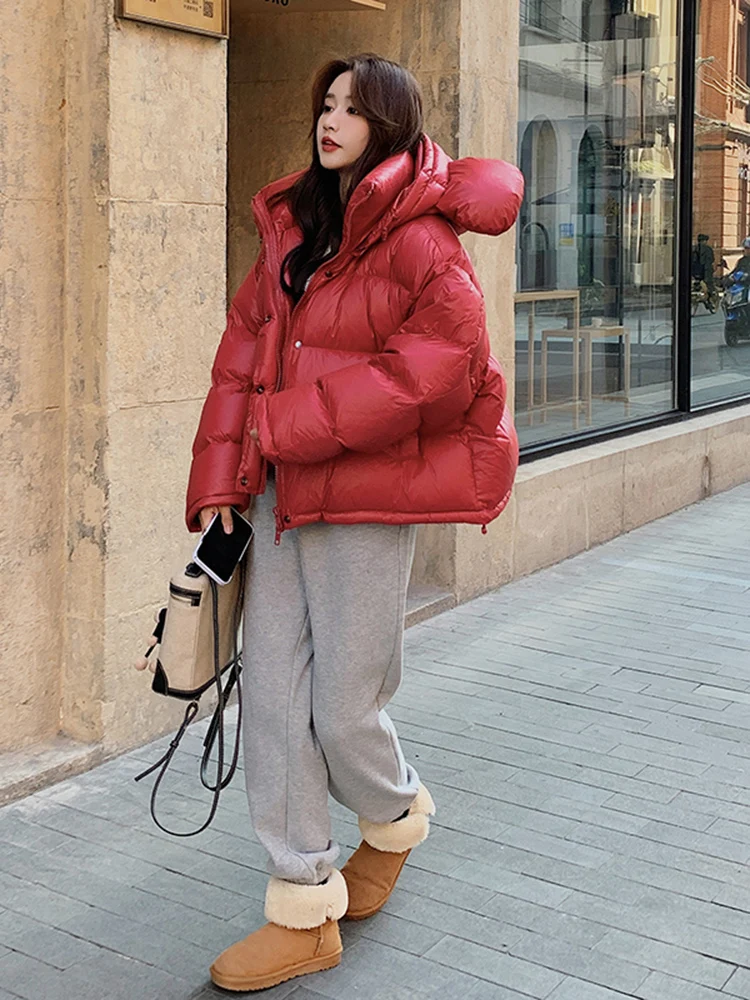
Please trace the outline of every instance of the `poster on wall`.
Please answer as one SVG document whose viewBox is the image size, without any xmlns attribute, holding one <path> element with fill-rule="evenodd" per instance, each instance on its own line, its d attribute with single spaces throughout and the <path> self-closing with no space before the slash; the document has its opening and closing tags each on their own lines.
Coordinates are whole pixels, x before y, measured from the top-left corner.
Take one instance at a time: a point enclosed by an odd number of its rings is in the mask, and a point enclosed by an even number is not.
<svg viewBox="0 0 750 1000">
<path fill-rule="evenodd" d="M 120 17 L 142 21 L 176 29 L 222 38 L 228 37 L 228 0 L 117 0 L 117 13 Z"/>
</svg>

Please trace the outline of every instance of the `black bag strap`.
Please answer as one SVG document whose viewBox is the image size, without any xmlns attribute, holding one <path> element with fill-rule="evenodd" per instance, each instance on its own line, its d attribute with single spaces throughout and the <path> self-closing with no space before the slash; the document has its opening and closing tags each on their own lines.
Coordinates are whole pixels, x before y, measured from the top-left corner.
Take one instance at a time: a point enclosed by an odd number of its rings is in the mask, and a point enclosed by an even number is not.
<svg viewBox="0 0 750 1000">
<path fill-rule="evenodd" d="M 242 665 L 238 642 L 238 638 L 243 609 L 246 575 L 246 564 L 244 559 L 240 566 L 240 584 L 232 622 L 234 644 L 232 666 L 223 691 L 221 691 L 220 672 L 217 672 L 217 687 L 220 691 L 221 704 L 217 704 L 203 743 L 204 749 L 201 761 L 200 776 L 202 784 L 209 790 L 215 792 L 217 806 L 219 792 L 230 783 L 236 771 L 238 763 L 242 721 L 242 686 L 241 677 Z M 224 749 L 223 708 L 227 703 L 235 684 L 237 689 L 238 707 L 237 729 L 235 737 L 232 759 L 225 777 L 223 775 L 223 755 Z M 218 598 L 215 581 L 210 581 L 214 603 L 214 641 L 215 669 L 219 659 L 218 646 L 219 641 L 218 624 Z M 217 781 L 214 786 L 209 783 L 207 777 L 210 758 L 217 735 L 219 742 L 219 758 L 217 762 Z M 214 810 L 207 824 L 213 819 Z"/>
<path fill-rule="evenodd" d="M 204 739 L 200 770 L 201 782 L 213 795 L 208 817 L 201 826 L 193 830 L 184 832 L 173 830 L 163 825 L 156 815 L 156 802 L 159 789 L 175 753 L 188 727 L 193 721 L 199 709 L 199 702 L 195 699 L 188 704 L 181 724 L 164 755 L 155 763 L 133 779 L 137 782 L 160 768 L 151 793 L 150 812 L 154 823 L 165 833 L 178 837 L 194 836 L 204 831 L 214 819 L 219 803 L 221 792 L 231 781 L 237 768 L 241 735 L 242 709 L 241 671 L 242 665 L 238 637 L 245 592 L 246 567 L 244 559 L 239 565 L 240 584 L 232 622 L 233 632 L 233 656 L 226 684 L 222 687 L 222 669 L 221 665 L 217 583 L 209 578 L 212 601 L 214 671 L 217 696 L 217 704 Z M 237 727 L 231 763 L 224 774 L 225 749 L 224 714 L 231 692 L 236 684 L 238 697 L 238 712 Z M 209 783 L 207 775 L 211 754 L 218 739 L 216 779 L 214 784 Z"/>
</svg>

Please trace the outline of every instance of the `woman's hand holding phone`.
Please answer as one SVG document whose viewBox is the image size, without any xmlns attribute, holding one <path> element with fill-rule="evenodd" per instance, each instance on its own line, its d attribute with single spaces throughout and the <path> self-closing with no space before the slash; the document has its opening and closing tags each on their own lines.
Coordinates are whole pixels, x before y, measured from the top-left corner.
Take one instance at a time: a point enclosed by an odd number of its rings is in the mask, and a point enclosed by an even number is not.
<svg viewBox="0 0 750 1000">
<path fill-rule="evenodd" d="M 213 517 L 218 513 L 220 514 L 222 523 L 225 533 L 231 534 L 233 530 L 233 524 L 230 506 L 217 506 L 213 505 L 205 507 L 201 510 L 199 515 L 201 531 L 205 531 Z"/>
<path fill-rule="evenodd" d="M 238 564 L 244 556 L 253 536 L 253 524 L 234 509 L 215 505 L 216 512 L 206 530 L 202 534 L 193 554 L 193 562 L 219 585 L 225 585 L 229 583 Z M 226 532 L 222 518 L 223 510 L 228 510 L 231 523 L 231 530 Z"/>
</svg>

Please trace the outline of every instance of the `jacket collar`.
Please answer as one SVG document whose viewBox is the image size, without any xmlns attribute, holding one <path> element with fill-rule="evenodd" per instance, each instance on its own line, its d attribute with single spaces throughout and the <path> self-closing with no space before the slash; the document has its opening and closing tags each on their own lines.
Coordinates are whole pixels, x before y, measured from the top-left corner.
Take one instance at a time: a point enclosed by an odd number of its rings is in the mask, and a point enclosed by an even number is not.
<svg viewBox="0 0 750 1000">
<path fill-rule="evenodd" d="M 429 136 L 423 135 L 415 155 L 405 152 L 388 158 L 363 179 L 354 192 L 346 208 L 341 250 L 358 253 L 385 237 L 395 228 L 417 217 L 439 213 L 447 218 L 459 232 L 470 231 L 495 235 L 506 230 L 514 222 L 523 194 L 523 179 L 518 169 L 498 160 L 470 158 L 453 161 Z M 277 203 L 271 208 L 269 204 L 274 197 L 292 186 L 303 172 L 299 171 L 267 185 L 252 199 L 257 218 L 264 213 L 280 233 L 292 227 L 295 223 L 286 202 Z"/>
</svg>

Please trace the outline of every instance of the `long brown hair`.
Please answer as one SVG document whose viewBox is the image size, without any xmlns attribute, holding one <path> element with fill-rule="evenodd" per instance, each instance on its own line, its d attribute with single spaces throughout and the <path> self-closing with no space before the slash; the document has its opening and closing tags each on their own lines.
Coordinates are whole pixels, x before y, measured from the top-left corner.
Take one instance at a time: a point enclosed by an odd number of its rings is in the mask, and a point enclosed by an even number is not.
<svg viewBox="0 0 750 1000">
<path fill-rule="evenodd" d="M 303 241 L 287 254 L 281 269 L 281 284 L 296 302 L 301 298 L 308 279 L 324 260 L 338 252 L 341 243 L 345 205 L 362 179 L 388 157 L 406 151 L 415 152 L 423 132 L 423 106 L 419 84 L 410 72 L 398 64 L 368 52 L 345 59 L 333 60 L 321 68 L 315 79 L 312 92 L 312 161 L 310 167 L 284 196 L 288 199 L 292 213 L 303 234 Z M 366 149 L 354 166 L 345 201 L 342 205 L 338 171 L 323 168 L 318 154 L 316 128 L 332 83 L 339 75 L 350 71 L 352 75 L 351 101 L 353 105 L 370 125 L 370 137 Z"/>
</svg>

